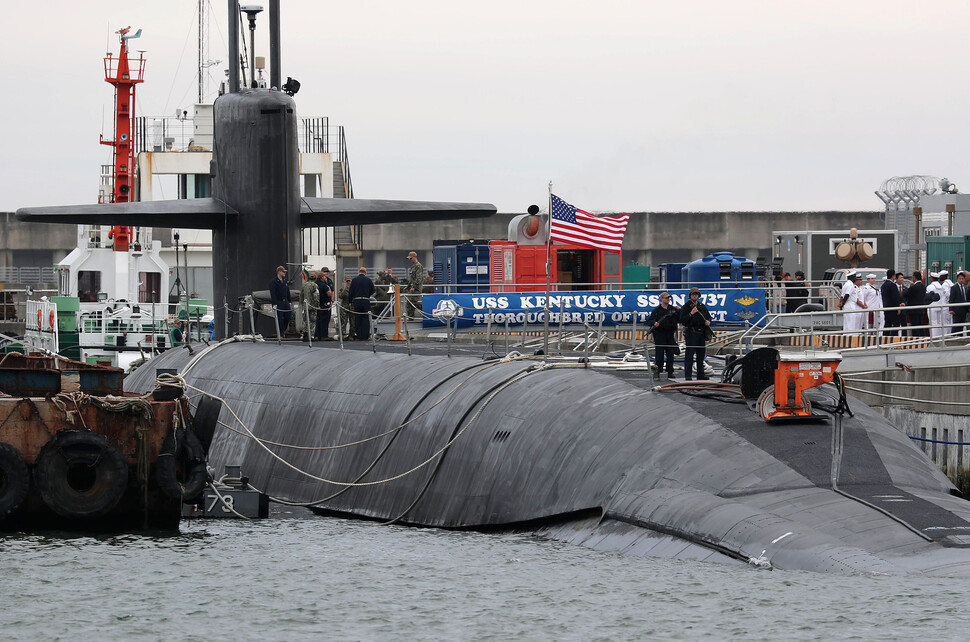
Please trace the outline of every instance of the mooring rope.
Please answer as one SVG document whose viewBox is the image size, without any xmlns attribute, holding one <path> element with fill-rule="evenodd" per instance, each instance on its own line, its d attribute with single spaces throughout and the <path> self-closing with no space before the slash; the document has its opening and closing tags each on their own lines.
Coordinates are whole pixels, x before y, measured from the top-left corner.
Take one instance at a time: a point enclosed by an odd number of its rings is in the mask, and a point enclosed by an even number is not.
<svg viewBox="0 0 970 642">
<path fill-rule="evenodd" d="M 241 434 L 253 440 L 271 456 L 290 469 L 315 481 L 343 487 L 376 486 L 400 479 L 418 470 L 427 465 L 453 444 L 468 427 L 470 423 L 463 428 L 439 450 L 434 453 L 428 458 L 411 469 L 389 478 L 367 482 L 340 482 L 315 475 L 292 464 L 269 448 L 261 438 L 257 437 L 224 398 L 186 383 L 186 387 L 221 402 L 229 413 L 242 429 Z M 535 365 L 524 373 L 528 374 L 537 370 Z M 468 378 L 455 388 L 467 383 Z M 472 376 L 485 369 L 478 369 Z M 497 364 L 489 364 L 486 368 L 490 367 Z M 452 390 L 447 394 L 453 394 Z"/>
</svg>

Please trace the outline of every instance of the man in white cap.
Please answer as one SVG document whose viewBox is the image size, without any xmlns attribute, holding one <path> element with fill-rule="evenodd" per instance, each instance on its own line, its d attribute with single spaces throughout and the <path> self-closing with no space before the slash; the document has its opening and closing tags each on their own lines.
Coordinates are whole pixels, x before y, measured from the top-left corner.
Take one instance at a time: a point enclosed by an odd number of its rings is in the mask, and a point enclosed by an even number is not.
<svg viewBox="0 0 970 642">
<path fill-rule="evenodd" d="M 943 335 L 942 319 L 944 309 L 942 299 L 942 279 L 940 273 L 936 272 L 930 272 L 931 281 L 926 287 L 926 301 L 930 306 L 928 309 L 928 315 L 930 327 L 930 336 L 935 337 L 939 337 Z"/>
<path fill-rule="evenodd" d="M 883 308 L 882 297 L 880 289 L 876 284 L 876 274 L 870 273 L 866 275 L 867 282 L 863 287 L 863 299 L 866 306 L 869 311 L 865 316 L 866 327 L 877 332 L 871 332 L 869 336 L 876 336 L 881 335 L 881 330 L 883 326 L 883 313 L 879 308 Z"/>
<path fill-rule="evenodd" d="M 954 283 L 949 277 L 949 271 L 944 269 L 940 271 L 941 293 L 941 302 L 945 305 L 949 306 L 950 296 Z M 941 312 L 941 324 L 943 327 L 943 334 L 948 334 L 952 332 L 952 328 L 948 327 L 950 319 L 950 315 L 945 312 Z"/>
<path fill-rule="evenodd" d="M 841 309 L 847 313 L 843 315 L 843 329 L 845 333 L 857 333 L 863 327 L 863 315 L 857 312 L 849 313 L 865 308 L 865 304 L 862 298 L 862 292 L 860 287 L 862 275 L 854 271 L 847 274 L 847 281 L 842 285 L 840 305 Z"/>
</svg>

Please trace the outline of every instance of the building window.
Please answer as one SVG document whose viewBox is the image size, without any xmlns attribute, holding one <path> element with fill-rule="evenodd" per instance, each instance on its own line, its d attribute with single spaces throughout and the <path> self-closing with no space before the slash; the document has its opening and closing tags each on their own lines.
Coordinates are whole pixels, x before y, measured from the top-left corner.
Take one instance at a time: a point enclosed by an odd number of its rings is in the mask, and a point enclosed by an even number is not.
<svg viewBox="0 0 970 642">
<path fill-rule="evenodd" d="M 101 271 L 78 271 L 78 296 L 80 302 L 98 302 L 98 293 L 101 291 Z"/>
<path fill-rule="evenodd" d="M 158 272 L 139 272 L 138 283 L 138 303 L 156 303 L 160 301 L 161 291 L 161 274 Z"/>
</svg>

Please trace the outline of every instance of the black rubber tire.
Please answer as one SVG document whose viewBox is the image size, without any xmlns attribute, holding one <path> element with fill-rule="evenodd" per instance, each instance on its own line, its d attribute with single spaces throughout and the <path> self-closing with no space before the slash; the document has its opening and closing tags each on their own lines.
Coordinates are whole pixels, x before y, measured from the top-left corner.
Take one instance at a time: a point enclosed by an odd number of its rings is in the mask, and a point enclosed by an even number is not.
<svg viewBox="0 0 970 642">
<path fill-rule="evenodd" d="M 119 503 L 127 491 L 128 479 L 128 465 L 119 447 L 105 436 L 89 431 L 63 431 L 58 433 L 42 448 L 37 460 L 35 480 L 41 496 L 49 508 L 62 517 L 73 519 L 90 519 L 106 515 Z"/>
<path fill-rule="evenodd" d="M 0 520 L 17 510 L 26 498 L 29 490 L 29 472 L 26 464 L 17 450 L 11 445 L 4 443 L 0 445 Z"/>
<path fill-rule="evenodd" d="M 193 431 L 199 439 L 203 448 L 205 455 L 207 456 L 212 442 L 222 408 L 222 402 L 216 399 L 204 396 L 200 398 L 192 419 Z"/>
<path fill-rule="evenodd" d="M 208 480 L 205 452 L 199 439 L 193 431 L 180 428 L 168 435 L 164 441 L 156 466 L 156 480 L 161 491 L 168 497 L 190 503 L 198 497 Z"/>
</svg>

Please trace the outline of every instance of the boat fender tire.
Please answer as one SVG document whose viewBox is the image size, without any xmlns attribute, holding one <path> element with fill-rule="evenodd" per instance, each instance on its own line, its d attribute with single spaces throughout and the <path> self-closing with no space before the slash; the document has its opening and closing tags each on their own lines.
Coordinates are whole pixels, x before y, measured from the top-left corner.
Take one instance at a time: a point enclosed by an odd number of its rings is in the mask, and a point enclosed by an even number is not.
<svg viewBox="0 0 970 642">
<path fill-rule="evenodd" d="M 18 509 L 27 496 L 29 488 L 29 472 L 26 464 L 18 451 L 11 444 L 0 444 L 0 520 Z"/>
<path fill-rule="evenodd" d="M 199 439 L 193 431 L 180 428 L 169 434 L 163 442 L 162 449 L 156 464 L 156 478 L 160 489 L 166 496 L 192 503 L 202 491 L 208 479 L 204 448 Z"/>
<path fill-rule="evenodd" d="M 193 431 L 200 441 L 206 456 L 208 455 L 222 408 L 222 401 L 204 396 L 199 399 L 198 404 L 193 415 Z"/>
<path fill-rule="evenodd" d="M 35 471 L 35 480 L 41 496 L 49 508 L 62 517 L 73 519 L 84 519 L 100 517 L 110 512 L 122 499 L 128 487 L 128 466 L 124 455 L 115 443 L 103 435 L 89 431 L 60 431 L 40 450 Z"/>
</svg>

